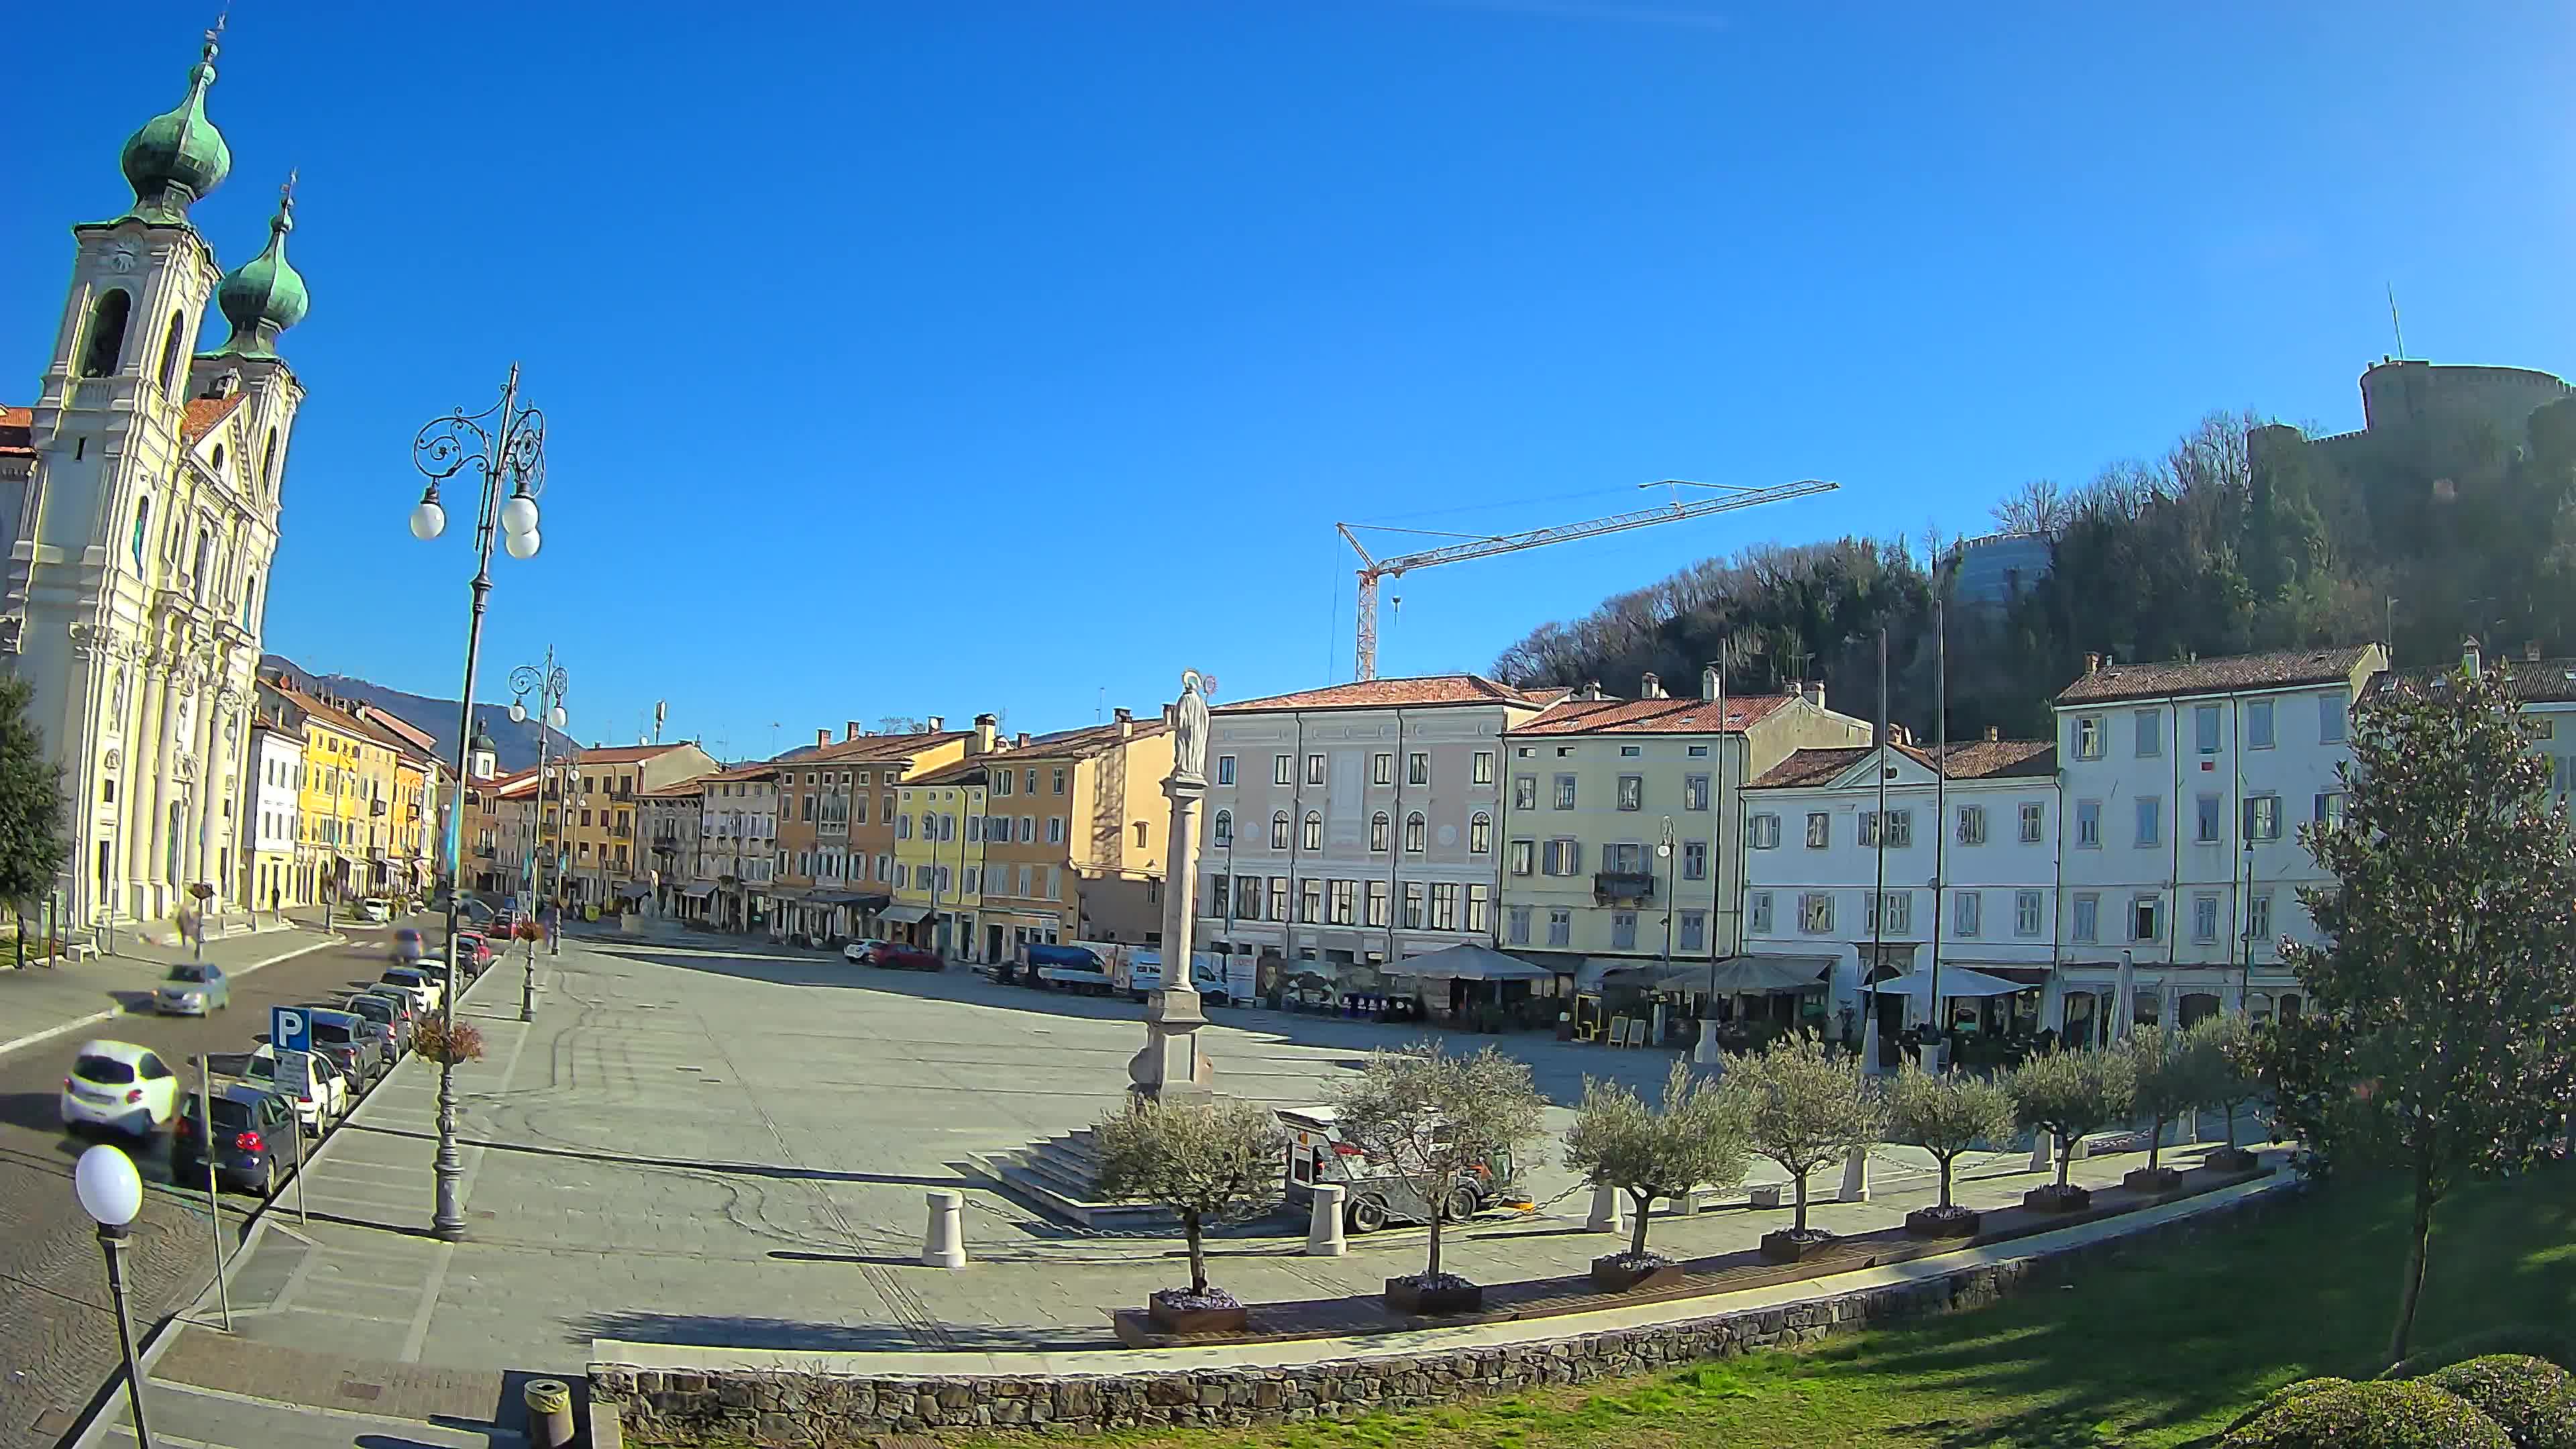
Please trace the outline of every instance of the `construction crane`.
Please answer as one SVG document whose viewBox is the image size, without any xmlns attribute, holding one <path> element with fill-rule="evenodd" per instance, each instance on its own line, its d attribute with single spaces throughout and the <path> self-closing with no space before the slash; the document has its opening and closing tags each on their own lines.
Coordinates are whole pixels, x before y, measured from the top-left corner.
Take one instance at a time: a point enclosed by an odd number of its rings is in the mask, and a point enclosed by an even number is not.
<svg viewBox="0 0 2576 1449">
<path fill-rule="evenodd" d="M 1810 479 L 1766 489 L 1668 479 L 1638 486 L 1672 490 L 1670 503 L 1576 523 L 1504 535 L 1478 535 L 1340 522 L 1334 526 L 1359 557 L 1356 624 L 1355 679 L 1364 681 L 1376 678 L 1378 597 L 1381 581 L 1414 570 L 1694 518 L 1834 491 L 1838 483 Z M 1403 555 L 1381 558 L 1374 556 L 1353 530 L 1363 530 L 1450 538 L 1460 541 Z M 1684 503 L 1682 488 L 1709 488 L 1721 495 Z"/>
</svg>

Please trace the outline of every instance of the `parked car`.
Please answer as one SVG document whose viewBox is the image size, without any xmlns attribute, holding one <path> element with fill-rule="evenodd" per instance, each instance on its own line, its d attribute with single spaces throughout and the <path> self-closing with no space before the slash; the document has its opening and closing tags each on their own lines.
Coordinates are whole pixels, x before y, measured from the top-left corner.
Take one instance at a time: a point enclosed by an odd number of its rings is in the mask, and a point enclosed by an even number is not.
<svg viewBox="0 0 2576 1449">
<path fill-rule="evenodd" d="M 874 964 L 876 953 L 888 943 L 871 937 L 851 941 L 842 948 L 843 959 L 853 964 Z"/>
<path fill-rule="evenodd" d="M 229 979 L 219 966 L 213 963 L 182 962 L 174 965 L 155 991 L 154 1006 L 158 1013 L 204 1016 L 229 1006 Z"/>
<path fill-rule="evenodd" d="M 436 1010 L 443 995 L 443 963 L 425 958 L 413 965 L 388 967 L 380 976 L 379 983 L 402 988 L 410 994 L 416 1010 L 424 1015 Z"/>
<path fill-rule="evenodd" d="M 346 1100 L 346 1085 L 329 1058 L 317 1053 L 311 1067 L 310 1091 L 289 1098 L 307 1134 L 319 1137 L 325 1128 L 340 1116 Z M 206 1056 L 207 1071 L 219 1077 L 230 1077 L 264 1091 L 279 1091 L 275 1048 L 265 1043 L 253 1052 L 242 1054 L 213 1053 Z"/>
<path fill-rule="evenodd" d="M 173 1178 L 182 1184 L 202 1181 L 210 1138 L 213 1144 L 215 1172 L 219 1182 L 264 1196 L 273 1195 L 277 1183 L 276 1146 L 292 1128 L 296 1115 L 281 1096 L 245 1083 L 231 1082 L 210 1087 L 205 1104 L 213 1116 L 211 1133 L 199 1122 L 200 1100 L 196 1094 L 186 1095 L 178 1111 L 172 1137 L 171 1162 Z"/>
<path fill-rule="evenodd" d="M 1428 1222 L 1432 1207 L 1421 1192 L 1390 1165 L 1372 1158 L 1338 1131 L 1336 1111 L 1327 1105 L 1277 1110 L 1277 1118 L 1289 1134 L 1285 1196 L 1292 1205 L 1311 1205 L 1315 1185 L 1334 1182 L 1345 1187 L 1344 1225 L 1353 1232 L 1369 1232 L 1393 1222 Z M 1490 1206 L 1510 1200 L 1514 1167 L 1507 1153 L 1460 1173 L 1447 1192 L 1445 1218 L 1460 1221 Z"/>
<path fill-rule="evenodd" d="M 360 1091 L 383 1077 L 392 1064 L 388 1032 L 378 1023 L 328 1003 L 306 1003 L 302 1009 L 308 1014 L 314 1049 L 330 1054 Z"/>
<path fill-rule="evenodd" d="M 419 1010 L 415 999 L 406 987 L 379 982 L 351 993 L 348 999 L 354 1004 L 359 998 L 370 998 L 384 1002 L 394 1012 L 398 1035 L 404 1051 L 409 1051 L 419 1023 L 425 1014 Z"/>
<path fill-rule="evenodd" d="M 389 959 L 399 964 L 413 964 L 427 955 L 427 945 L 421 932 L 414 928 L 404 927 L 393 932 L 388 951 Z"/>
<path fill-rule="evenodd" d="M 177 1077 L 155 1052 L 131 1043 L 100 1039 L 82 1044 L 61 1089 L 59 1111 L 65 1127 L 107 1127 L 144 1140 L 170 1120 L 176 1109 Z"/>
<path fill-rule="evenodd" d="M 492 964 L 496 954 L 487 939 L 478 933 L 460 932 L 457 938 L 460 967 L 477 977 Z"/>
<path fill-rule="evenodd" d="M 363 921 L 373 924 L 384 924 L 392 919 L 391 903 L 383 897 L 368 897 L 358 902 L 358 914 Z"/>
<path fill-rule="evenodd" d="M 900 943 L 886 942 L 873 955 L 872 964 L 886 969 L 904 969 L 937 972 L 944 969 L 944 961 L 932 950 Z"/>
<path fill-rule="evenodd" d="M 316 1003 L 336 1010 L 349 1012 L 362 1018 L 377 1030 L 389 1067 L 408 1050 L 413 1017 L 395 998 L 370 992 L 351 993 L 336 1003 Z"/>
</svg>

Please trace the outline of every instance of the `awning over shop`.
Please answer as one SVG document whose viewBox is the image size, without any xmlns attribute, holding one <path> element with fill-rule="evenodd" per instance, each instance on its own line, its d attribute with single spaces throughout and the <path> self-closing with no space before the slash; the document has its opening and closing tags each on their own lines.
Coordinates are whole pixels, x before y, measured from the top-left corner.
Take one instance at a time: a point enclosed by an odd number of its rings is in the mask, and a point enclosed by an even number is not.
<svg viewBox="0 0 2576 1449">
<path fill-rule="evenodd" d="M 1403 959 L 1385 966 L 1386 974 L 1449 978 L 1474 981 L 1550 980 L 1556 973 L 1552 970 L 1473 943 L 1464 943 L 1433 952 Z"/>
<path fill-rule="evenodd" d="M 1751 954 L 1729 958 L 1716 964 L 1713 974 L 1707 968 L 1677 969 L 1656 983 L 1663 989 L 1714 991 L 1716 995 L 1765 994 L 1803 990 L 1819 986 L 1835 958 L 1819 955 L 1773 955 Z"/>
<path fill-rule="evenodd" d="M 889 896 L 854 893 L 834 893 L 818 891 L 807 898 L 807 904 L 830 907 L 858 907 L 864 909 L 881 907 L 889 903 Z"/>
<path fill-rule="evenodd" d="M 654 889 L 650 884 L 638 882 L 630 882 L 619 885 L 616 894 L 623 899 L 631 899 L 651 895 Z"/>
<path fill-rule="evenodd" d="M 773 903 L 789 904 L 802 902 L 808 899 L 809 893 L 801 890 L 785 889 L 761 892 Z"/>
<path fill-rule="evenodd" d="M 2013 994 L 2029 988 L 2020 983 L 1961 966 L 1948 966 L 1939 973 L 1938 989 L 1942 997 L 1982 997 Z M 1929 972 L 1919 970 L 1873 984 L 1867 988 L 1872 993 L 1908 996 L 1921 999 L 1934 989 Z"/>
<path fill-rule="evenodd" d="M 888 907 L 880 913 L 880 921 L 897 924 L 914 924 L 927 920 L 932 913 L 930 907 L 915 905 L 898 905 Z"/>
<path fill-rule="evenodd" d="M 712 884 L 689 887 L 684 893 L 687 898 L 694 900 L 704 900 L 710 898 L 718 887 Z"/>
</svg>

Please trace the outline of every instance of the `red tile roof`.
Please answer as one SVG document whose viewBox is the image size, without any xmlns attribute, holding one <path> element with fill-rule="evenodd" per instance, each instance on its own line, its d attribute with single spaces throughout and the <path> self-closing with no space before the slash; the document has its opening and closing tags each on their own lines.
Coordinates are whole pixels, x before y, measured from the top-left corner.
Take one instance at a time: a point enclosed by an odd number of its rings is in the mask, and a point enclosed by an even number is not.
<svg viewBox="0 0 2576 1449">
<path fill-rule="evenodd" d="M 1060 731 L 1035 737 L 1023 746 L 1009 746 L 997 752 L 1032 760 L 1089 758 L 1110 752 L 1121 745 L 1165 734 L 1169 728 L 1160 718 L 1134 720 L 1130 733 L 1122 736 L 1116 722 Z"/>
<path fill-rule="evenodd" d="M 648 799 L 698 798 L 708 783 L 724 772 L 719 771 L 692 777 L 660 787 L 637 791 L 638 797 Z"/>
<path fill-rule="evenodd" d="M 2083 676 L 2062 690 L 2056 702 L 2066 705 L 2295 687 L 2345 681 L 2376 644 L 2322 649 L 2301 649 L 2204 660 L 2114 664 Z"/>
<path fill-rule="evenodd" d="M 1946 750 L 1948 779 L 1959 780 L 2053 776 L 2056 769 L 2056 745 L 2049 741 L 1971 740 L 1951 743 Z M 1814 787 L 1828 783 L 1874 752 L 1874 745 L 1798 749 L 1752 782 L 1752 788 Z M 1935 769 L 1935 749 L 1899 743 L 1892 748 L 1927 769 Z"/>
<path fill-rule="evenodd" d="M 971 733 L 963 731 L 941 731 L 907 734 L 864 735 L 839 740 L 770 762 L 782 770 L 828 764 L 833 765 L 903 759 L 952 741 L 963 741 L 972 738 Z"/>
<path fill-rule="evenodd" d="M 34 451 L 32 443 L 32 408 L 0 406 L 0 454 L 15 455 L 32 455 Z"/>
<path fill-rule="evenodd" d="M 185 406 L 182 433 L 184 442 L 193 444 L 206 436 L 248 400 L 248 394 L 236 392 L 226 397 L 190 399 Z"/>
<path fill-rule="evenodd" d="M 2576 659 L 2488 659 L 2487 668 L 2505 670 L 2508 689 L 2517 702 L 2524 704 L 2576 702 Z M 2374 681 L 2374 689 L 2392 688 L 2400 681 L 2419 688 L 2458 676 L 2461 667 L 2456 663 L 2437 668 L 2385 672 Z"/>
<path fill-rule="evenodd" d="M 1694 697 L 1633 700 L 1564 700 L 1538 717 L 1508 730 L 1511 735 L 1649 734 L 1740 732 L 1791 702 L 1797 696 L 1753 695 L 1728 697 L 1721 725 L 1718 702 Z"/>
<path fill-rule="evenodd" d="M 669 752 L 687 747 L 687 742 L 673 742 L 668 744 L 610 747 L 596 747 L 579 751 L 574 762 L 583 767 L 598 765 L 641 762 L 650 760 Z"/>
<path fill-rule="evenodd" d="M 1314 710 L 1502 704 L 1517 708 L 1534 708 L 1564 696 L 1564 689 L 1521 690 L 1472 673 L 1360 681 L 1221 705 L 1214 712 L 1233 714 L 1294 710 Z"/>
</svg>

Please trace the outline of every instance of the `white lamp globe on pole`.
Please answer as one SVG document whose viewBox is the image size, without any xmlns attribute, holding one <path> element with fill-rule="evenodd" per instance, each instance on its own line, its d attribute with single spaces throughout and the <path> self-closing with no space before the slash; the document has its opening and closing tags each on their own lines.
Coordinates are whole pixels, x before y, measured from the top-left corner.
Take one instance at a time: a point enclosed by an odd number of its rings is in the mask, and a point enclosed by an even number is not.
<svg viewBox="0 0 2576 1449">
<path fill-rule="evenodd" d="M 410 515 L 410 529 L 416 538 L 423 541 L 434 540 L 442 534 L 445 526 L 445 514 L 433 491 L 422 499 Z"/>
<path fill-rule="evenodd" d="M 506 534 L 504 542 L 507 551 L 513 559 L 524 560 L 537 555 L 540 545 L 540 535 L 532 530 L 527 532 Z"/>
<path fill-rule="evenodd" d="M 506 533 L 510 535 L 533 534 L 537 532 L 539 519 L 538 507 L 534 499 L 524 492 L 510 498 L 501 509 L 501 522 Z"/>
<path fill-rule="evenodd" d="M 86 1151 L 78 1161 L 75 1174 L 76 1195 L 85 1213 L 102 1227 L 125 1228 L 140 1212 L 143 1190 L 141 1179 L 131 1159 L 120 1149 L 110 1144 L 97 1144 Z"/>
<path fill-rule="evenodd" d="M 522 724 L 526 722 L 528 716 L 523 700 L 515 699 L 509 709 L 509 716 L 512 722 Z"/>
<path fill-rule="evenodd" d="M 553 728 L 560 730 L 566 726 L 568 717 L 563 705 L 557 704 L 551 711 L 549 722 Z"/>
</svg>

